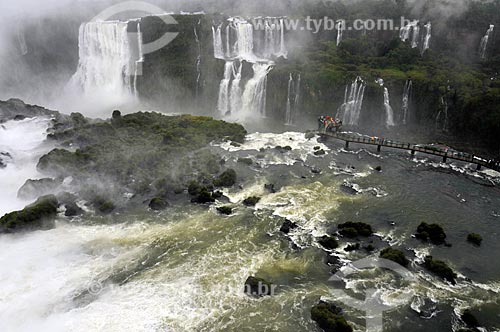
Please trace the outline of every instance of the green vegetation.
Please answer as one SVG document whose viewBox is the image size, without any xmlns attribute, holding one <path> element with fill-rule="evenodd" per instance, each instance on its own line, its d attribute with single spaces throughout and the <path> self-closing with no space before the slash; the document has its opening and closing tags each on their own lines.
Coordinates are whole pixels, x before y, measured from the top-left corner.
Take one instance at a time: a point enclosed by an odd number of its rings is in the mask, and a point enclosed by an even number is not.
<svg viewBox="0 0 500 332">
<path fill-rule="evenodd" d="M 434 244 L 439 245 L 445 243 L 446 235 L 443 228 L 437 224 L 428 224 L 424 222 L 418 226 L 417 231 L 416 238 L 417 238 L 423 241 L 427 241 L 429 240 Z"/>
<path fill-rule="evenodd" d="M 395 249 L 388 247 L 390 248 L 386 248 L 380 252 L 380 257 L 386 259 L 393 261 L 405 267 L 408 266 L 409 262 L 405 255 L 402 251 Z"/>
<path fill-rule="evenodd" d="M 224 171 L 220 176 L 213 181 L 213 184 L 217 187 L 230 187 L 234 185 L 236 183 L 237 177 L 236 171 L 232 169 L 227 169 L 229 170 Z"/>
<path fill-rule="evenodd" d="M 160 197 L 155 197 L 157 198 L 154 198 L 150 201 L 149 206 L 152 210 L 159 211 L 166 209 L 169 205 L 167 201 L 164 199 Z"/>
<path fill-rule="evenodd" d="M 26 207 L 22 210 L 9 213 L 0 218 L 0 233 L 10 233 L 28 230 L 43 229 L 48 229 L 54 227 L 54 220 L 57 214 L 57 209 L 59 205 L 57 198 L 51 195 L 41 197 L 34 203 Z"/>
<path fill-rule="evenodd" d="M 467 241 L 474 244 L 478 246 L 480 246 L 482 242 L 482 238 L 481 235 L 474 233 L 470 233 L 472 234 L 468 234 L 467 239 Z"/>
<path fill-rule="evenodd" d="M 373 234 L 373 230 L 371 226 L 371 225 L 361 222 L 345 222 L 347 223 L 340 224 L 338 227 L 340 231 L 339 232 L 341 235 L 350 238 L 354 238 L 358 236 L 362 236 L 367 237 L 372 235 Z"/>
<path fill-rule="evenodd" d="M 434 260 L 432 256 L 427 256 L 424 261 L 424 265 L 427 269 L 435 274 L 440 277 L 448 281 L 453 284 L 457 283 L 456 282 L 455 279 L 457 276 L 455 272 L 444 262 L 439 260 Z"/>
<path fill-rule="evenodd" d="M 311 310 L 311 317 L 319 326 L 323 331 L 328 332 L 352 332 L 353 330 L 351 326 L 346 321 L 342 314 L 342 310 L 334 305 L 324 302 L 320 302 L 319 304 L 314 306 Z"/>
</svg>

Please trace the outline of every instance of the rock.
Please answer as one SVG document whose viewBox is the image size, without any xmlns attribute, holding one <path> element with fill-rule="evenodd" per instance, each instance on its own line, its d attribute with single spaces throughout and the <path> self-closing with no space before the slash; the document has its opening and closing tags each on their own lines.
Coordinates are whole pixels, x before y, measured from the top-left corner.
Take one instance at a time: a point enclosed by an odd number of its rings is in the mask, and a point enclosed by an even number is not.
<svg viewBox="0 0 500 332">
<path fill-rule="evenodd" d="M 261 198 L 256 196 L 252 196 L 247 198 L 243 201 L 243 203 L 244 205 L 250 207 L 255 206 L 261 199 Z"/>
<path fill-rule="evenodd" d="M 382 171 L 382 167 L 380 166 L 376 166 L 375 169 L 376 171 L 381 172 Z"/>
<path fill-rule="evenodd" d="M 363 248 L 368 252 L 373 252 L 376 248 L 371 244 L 370 244 L 365 247 Z"/>
<path fill-rule="evenodd" d="M 245 282 L 245 286 L 244 290 L 245 294 L 258 297 L 269 296 L 274 295 L 275 290 L 277 285 L 274 285 L 264 279 L 252 276 L 249 276 Z"/>
<path fill-rule="evenodd" d="M 427 256 L 424 260 L 424 265 L 427 269 L 435 274 L 440 277 L 448 281 L 453 284 L 456 284 L 455 278 L 457 277 L 456 273 L 444 262 L 439 260 L 434 260 L 432 256 Z"/>
<path fill-rule="evenodd" d="M 317 135 L 313 132 L 306 132 L 305 134 L 305 138 L 307 139 L 311 139 L 315 137 Z"/>
<path fill-rule="evenodd" d="M 210 203 L 214 203 L 215 201 L 215 199 L 212 194 L 206 189 L 208 188 L 203 187 L 200 192 L 196 195 L 196 197 L 191 200 L 192 203 L 205 204 Z"/>
<path fill-rule="evenodd" d="M 217 207 L 217 211 L 221 214 L 226 215 L 230 215 L 234 212 L 233 211 L 232 207 L 228 206 L 220 206 L 222 207 Z"/>
<path fill-rule="evenodd" d="M 467 241 L 474 244 L 478 246 L 480 246 L 482 242 L 482 238 L 481 235 L 474 233 L 468 234 Z"/>
<path fill-rule="evenodd" d="M 17 196 L 22 199 L 28 200 L 32 199 L 49 194 L 54 193 L 63 181 L 50 178 L 42 178 L 44 179 L 34 180 L 30 179 L 26 181 L 24 185 L 18 190 Z"/>
<path fill-rule="evenodd" d="M 96 196 L 92 201 L 93 206 L 97 209 L 96 210 L 103 214 L 108 215 L 106 214 L 111 214 L 116 208 L 115 204 L 110 200 L 100 196 Z"/>
<path fill-rule="evenodd" d="M 358 236 L 362 236 L 367 237 L 372 235 L 373 234 L 373 230 L 371 226 L 371 225 L 361 222 L 345 222 L 347 223 L 340 224 L 338 227 L 340 231 L 338 232 L 342 235 L 349 238 L 354 238 Z"/>
<path fill-rule="evenodd" d="M 57 199 L 54 195 L 42 196 L 34 203 L 26 207 L 22 210 L 9 213 L 0 218 L 0 233 L 10 233 L 22 231 L 42 229 L 50 229 L 54 227 L 54 223 L 59 203 Z"/>
<path fill-rule="evenodd" d="M 23 115 L 16 115 L 13 120 L 16 121 L 21 121 L 26 119 L 27 117 Z"/>
<path fill-rule="evenodd" d="M 280 231 L 285 234 L 289 234 L 291 230 L 296 229 L 298 226 L 293 222 L 287 219 L 285 219 L 285 221 L 282 226 L 281 225 Z"/>
<path fill-rule="evenodd" d="M 325 263 L 333 268 L 331 272 L 334 274 L 338 272 L 343 265 L 341 261 L 338 257 L 334 255 L 328 254 L 325 259 Z"/>
<path fill-rule="evenodd" d="M 322 148 L 321 150 L 318 150 L 314 152 L 314 155 L 317 156 L 321 156 L 326 154 L 326 150 L 325 152 Z"/>
<path fill-rule="evenodd" d="M 269 193 L 275 193 L 277 192 L 275 188 L 275 185 L 273 184 L 265 184 L 264 187 Z"/>
<path fill-rule="evenodd" d="M 70 217 L 72 217 L 79 216 L 84 214 L 84 210 L 80 208 L 77 204 L 73 202 L 74 203 L 68 203 L 64 205 L 66 210 L 65 212 L 65 216 Z"/>
<path fill-rule="evenodd" d="M 360 249 L 360 244 L 358 243 L 354 244 L 352 244 L 348 245 L 345 249 L 344 247 L 344 251 L 349 252 L 355 251 Z"/>
<path fill-rule="evenodd" d="M 240 163 L 250 166 L 253 164 L 253 160 L 250 158 L 238 158 L 237 162 Z"/>
<path fill-rule="evenodd" d="M 152 199 L 149 204 L 149 208 L 150 208 L 155 211 L 160 211 L 166 209 L 169 205 L 169 204 L 165 199 L 158 197 L 156 197 Z"/>
<path fill-rule="evenodd" d="M 466 309 L 461 316 L 462 321 L 470 328 L 476 328 L 480 326 L 480 324 L 476 317 L 473 315 L 469 309 Z"/>
<path fill-rule="evenodd" d="M 311 172 L 314 174 L 321 174 L 322 170 L 317 168 L 313 168 L 315 167 L 311 168 Z"/>
<path fill-rule="evenodd" d="M 393 261 L 403 266 L 404 267 L 408 266 L 409 262 L 405 255 L 402 251 L 395 249 L 389 247 L 384 249 L 380 252 L 380 257 L 386 259 Z"/>
<path fill-rule="evenodd" d="M 427 241 L 429 240 L 434 244 L 439 245 L 445 243 L 446 235 L 443 229 L 440 225 L 436 224 L 428 224 L 424 222 L 418 226 L 417 231 L 416 238 L 417 238 L 423 241 Z"/>
<path fill-rule="evenodd" d="M 232 169 L 229 169 L 224 172 L 217 178 L 214 181 L 214 185 L 218 187 L 231 187 L 236 183 L 237 177 L 236 171 Z"/>
<path fill-rule="evenodd" d="M 326 235 L 325 235 L 318 240 L 318 243 L 326 249 L 331 250 L 338 248 L 338 243 L 336 239 L 330 236 Z"/>
<path fill-rule="evenodd" d="M 353 330 L 351 326 L 347 322 L 343 316 L 343 312 L 342 309 L 332 304 L 321 301 L 320 300 L 320 304 L 314 306 L 311 310 L 311 319 L 315 321 L 322 330 L 326 332 L 352 332 Z"/>
</svg>

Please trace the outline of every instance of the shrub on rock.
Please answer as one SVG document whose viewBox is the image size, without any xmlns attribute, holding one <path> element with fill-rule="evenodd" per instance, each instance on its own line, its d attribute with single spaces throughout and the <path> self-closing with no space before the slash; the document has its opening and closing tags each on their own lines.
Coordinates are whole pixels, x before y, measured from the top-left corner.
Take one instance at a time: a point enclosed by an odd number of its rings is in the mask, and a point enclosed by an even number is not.
<svg viewBox="0 0 500 332">
<path fill-rule="evenodd" d="M 318 305 L 314 306 L 311 310 L 311 317 L 318 325 L 323 331 L 328 332 L 352 332 L 353 330 L 351 326 L 347 322 L 343 316 L 342 309 L 332 304 L 324 302 L 320 302 Z"/>
<path fill-rule="evenodd" d="M 434 244 L 439 245 L 445 243 L 446 235 L 441 225 L 435 224 L 428 224 L 424 222 L 418 226 L 417 231 L 416 238 L 423 240 L 421 241 L 426 241 L 430 240 Z"/>
<path fill-rule="evenodd" d="M 217 211 L 221 214 L 226 215 L 230 215 L 234 212 L 233 211 L 232 207 L 228 206 L 220 206 L 222 207 L 217 207 Z"/>
<path fill-rule="evenodd" d="M 332 250 L 338 248 L 338 243 L 336 239 L 330 236 L 324 235 L 326 236 L 324 236 L 318 240 L 318 243 L 326 249 Z"/>
<path fill-rule="evenodd" d="M 424 265 L 427 269 L 435 274 L 440 277 L 448 281 L 453 284 L 456 284 L 455 278 L 457 277 L 456 273 L 444 262 L 439 260 L 434 260 L 432 256 L 427 256 L 424 261 Z"/>
<path fill-rule="evenodd" d="M 393 261 L 405 267 L 408 266 L 409 262 L 405 255 L 402 251 L 395 249 L 389 247 L 384 249 L 380 252 L 380 256 L 381 258 Z"/>
<path fill-rule="evenodd" d="M 373 230 L 371 226 L 371 225 L 361 222 L 345 222 L 347 223 L 340 224 L 338 227 L 340 231 L 339 233 L 344 236 L 346 237 L 353 238 L 359 236 L 357 235 L 367 237 L 372 235 L 373 234 Z"/>
<path fill-rule="evenodd" d="M 168 202 L 164 199 L 159 197 L 155 197 L 157 198 L 154 198 L 150 201 L 149 206 L 152 210 L 159 211 L 166 209 L 169 206 Z"/>
<path fill-rule="evenodd" d="M 480 246 L 482 242 L 482 238 L 481 235 L 474 233 L 470 233 L 467 238 L 468 242 L 475 244 L 475 245 Z"/>
<path fill-rule="evenodd" d="M 34 203 L 26 207 L 22 210 L 9 213 L 0 218 L 0 233 L 10 233 L 27 230 L 44 229 L 49 229 L 54 227 L 54 220 L 57 215 L 57 209 L 59 204 L 57 199 L 54 195 L 42 196 Z"/>
<path fill-rule="evenodd" d="M 247 198 L 243 201 L 243 203 L 244 205 L 249 207 L 254 206 L 261 200 L 261 198 L 256 196 L 252 196 Z"/>
<path fill-rule="evenodd" d="M 214 185 L 218 187 L 230 187 L 234 185 L 236 183 L 237 177 L 236 171 L 232 169 L 229 169 L 224 172 L 218 177 L 214 180 Z"/>
</svg>

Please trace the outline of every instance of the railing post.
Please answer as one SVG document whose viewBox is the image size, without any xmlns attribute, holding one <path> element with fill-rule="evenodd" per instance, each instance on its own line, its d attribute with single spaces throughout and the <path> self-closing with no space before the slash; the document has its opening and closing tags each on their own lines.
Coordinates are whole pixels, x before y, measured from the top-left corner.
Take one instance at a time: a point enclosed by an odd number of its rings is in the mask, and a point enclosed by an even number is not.
<svg viewBox="0 0 500 332">
<path fill-rule="evenodd" d="M 377 152 L 381 152 L 381 145 L 378 145 L 377 148 Z"/>
<path fill-rule="evenodd" d="M 479 164 L 477 164 L 477 166 L 476 170 L 479 171 L 480 171 L 482 166 Z"/>
<path fill-rule="evenodd" d="M 345 146 L 346 151 L 348 148 L 349 150 L 349 141 L 346 141 Z"/>
<path fill-rule="evenodd" d="M 447 161 L 447 152 L 443 157 L 443 163 L 446 163 Z"/>
</svg>

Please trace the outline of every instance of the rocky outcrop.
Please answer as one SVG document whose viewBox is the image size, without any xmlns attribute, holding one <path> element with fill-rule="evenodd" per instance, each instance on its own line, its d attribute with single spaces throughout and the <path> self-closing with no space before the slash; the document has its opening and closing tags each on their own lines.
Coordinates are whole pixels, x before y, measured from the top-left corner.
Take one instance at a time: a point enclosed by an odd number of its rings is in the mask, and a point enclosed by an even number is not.
<svg viewBox="0 0 500 332">
<path fill-rule="evenodd" d="M 10 233 L 33 230 L 53 228 L 56 215 L 59 204 L 57 198 L 52 195 L 40 197 L 36 202 L 26 207 L 22 210 L 9 213 L 0 218 L 0 233 Z"/>
<path fill-rule="evenodd" d="M 311 310 L 311 319 L 315 321 L 322 330 L 326 332 L 351 332 L 353 331 L 352 327 L 348 324 L 343 315 L 342 309 L 338 307 L 333 304 L 321 301 L 320 303 L 314 306 Z"/>
<path fill-rule="evenodd" d="M 61 185 L 62 181 L 57 179 L 47 178 L 35 180 L 30 179 L 26 181 L 24 185 L 19 189 L 17 196 L 22 199 L 29 200 L 34 199 L 37 197 L 43 196 L 49 194 L 54 194 L 58 187 Z"/>
<path fill-rule="evenodd" d="M 0 101 L 0 123 L 5 122 L 11 120 L 22 120 L 26 118 L 31 118 L 39 116 L 57 117 L 61 116 L 59 112 L 49 110 L 39 106 L 30 105 L 26 104 L 21 100 L 17 99 L 10 99 L 6 101 Z"/>
</svg>

